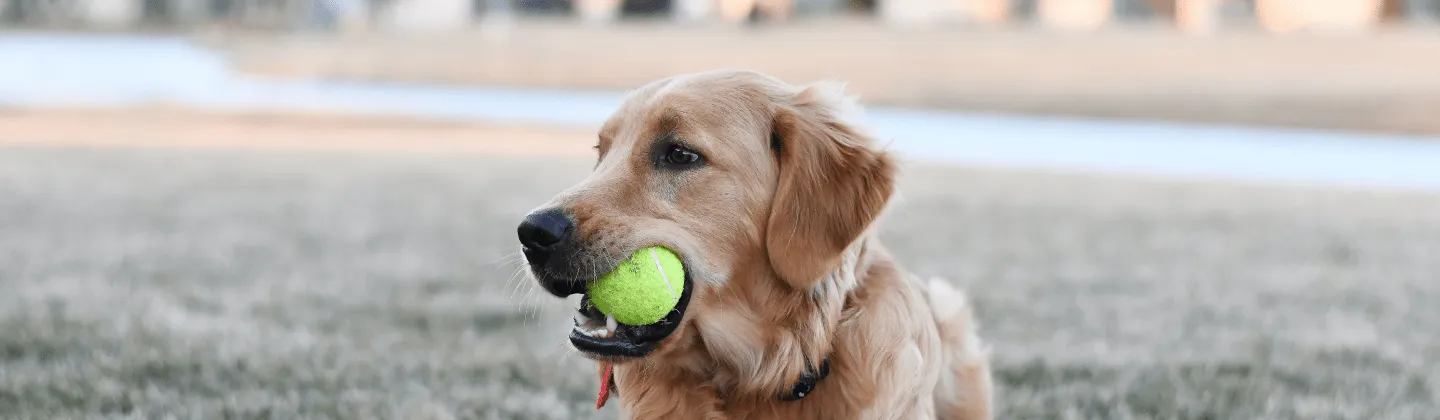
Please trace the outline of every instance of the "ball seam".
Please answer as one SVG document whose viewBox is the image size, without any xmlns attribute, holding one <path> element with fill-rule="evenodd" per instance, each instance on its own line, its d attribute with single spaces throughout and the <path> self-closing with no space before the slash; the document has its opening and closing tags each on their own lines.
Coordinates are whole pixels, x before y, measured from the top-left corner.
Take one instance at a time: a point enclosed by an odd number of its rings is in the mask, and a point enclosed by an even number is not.
<svg viewBox="0 0 1440 420">
<path fill-rule="evenodd" d="M 672 299 L 678 299 L 678 296 L 673 286 L 668 278 L 668 276 L 654 248 L 649 250 L 657 269 L 660 274 L 664 283 L 669 290 L 672 296 Z"/>
</svg>

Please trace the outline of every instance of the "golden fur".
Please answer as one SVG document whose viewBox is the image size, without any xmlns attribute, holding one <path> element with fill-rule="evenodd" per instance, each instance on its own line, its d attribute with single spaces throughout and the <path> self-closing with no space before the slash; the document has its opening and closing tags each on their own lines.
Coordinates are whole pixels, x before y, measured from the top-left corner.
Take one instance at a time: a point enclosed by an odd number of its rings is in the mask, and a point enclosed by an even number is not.
<svg viewBox="0 0 1440 420">
<path fill-rule="evenodd" d="M 725 70 L 679 76 L 654 82 L 632 92 L 599 132 L 598 160 L 592 174 L 545 205 L 568 208 L 575 220 L 575 234 L 589 247 L 610 258 L 652 243 L 668 246 L 682 254 L 693 282 L 692 298 L 681 325 L 650 354 L 639 360 L 605 360 L 615 363 L 614 391 L 625 417 L 633 419 L 921 419 L 981 420 L 992 417 L 989 365 L 964 295 L 941 281 L 924 281 L 902 270 L 872 232 L 874 223 L 890 201 L 896 177 L 896 162 L 850 120 L 854 105 L 835 84 L 792 85 L 753 71 Z M 704 167 L 676 172 L 656 168 L 653 149 L 660 138 L 680 142 L 704 155 Z M 810 366 L 828 356 L 832 372 L 805 398 L 790 403 L 777 398 Z"/>
</svg>

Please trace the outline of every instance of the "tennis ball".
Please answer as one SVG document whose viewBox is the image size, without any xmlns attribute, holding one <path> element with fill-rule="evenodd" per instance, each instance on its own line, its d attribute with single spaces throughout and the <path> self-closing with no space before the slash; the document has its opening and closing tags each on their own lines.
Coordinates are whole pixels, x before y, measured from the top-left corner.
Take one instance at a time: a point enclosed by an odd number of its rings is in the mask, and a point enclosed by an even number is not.
<svg viewBox="0 0 1440 420">
<path fill-rule="evenodd" d="M 615 269 L 590 286 L 588 295 L 592 303 L 600 312 L 613 317 L 620 323 L 637 326 L 653 324 L 666 316 L 678 303 L 684 287 L 684 275 L 683 266 L 678 256 L 668 249 L 660 246 L 651 246 L 637 251 Z"/>
</svg>

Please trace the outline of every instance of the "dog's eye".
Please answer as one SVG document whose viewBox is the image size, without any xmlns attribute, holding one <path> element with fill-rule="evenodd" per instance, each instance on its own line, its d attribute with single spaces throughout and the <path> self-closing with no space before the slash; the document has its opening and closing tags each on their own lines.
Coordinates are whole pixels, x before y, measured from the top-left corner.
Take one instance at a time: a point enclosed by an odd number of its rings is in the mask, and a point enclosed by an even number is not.
<svg viewBox="0 0 1440 420">
<path fill-rule="evenodd" d="M 687 166 L 696 164 L 700 162 L 701 156 L 694 151 L 677 145 L 671 145 L 662 157 L 666 164 L 680 166 Z"/>
</svg>

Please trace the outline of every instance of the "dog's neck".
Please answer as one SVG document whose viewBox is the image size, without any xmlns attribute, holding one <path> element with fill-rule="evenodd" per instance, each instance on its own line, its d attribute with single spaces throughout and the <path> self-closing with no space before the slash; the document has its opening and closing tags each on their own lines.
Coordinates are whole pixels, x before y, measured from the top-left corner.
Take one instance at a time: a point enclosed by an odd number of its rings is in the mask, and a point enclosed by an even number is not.
<svg viewBox="0 0 1440 420">
<path fill-rule="evenodd" d="M 808 291 L 786 290 L 783 281 L 767 278 L 750 284 L 767 288 L 742 290 L 709 302 L 717 308 L 696 321 L 691 349 L 675 355 L 686 360 L 671 367 L 691 367 L 690 377 L 700 385 L 715 390 L 722 400 L 766 398 L 783 402 L 797 400 L 815 390 L 830 372 L 833 336 L 844 316 L 848 294 L 863 286 L 863 278 L 876 258 L 885 258 L 872 236 L 867 235 L 847 249 L 838 266 Z M 766 318 L 778 316 L 774 308 L 796 308 L 779 319 Z"/>
</svg>

